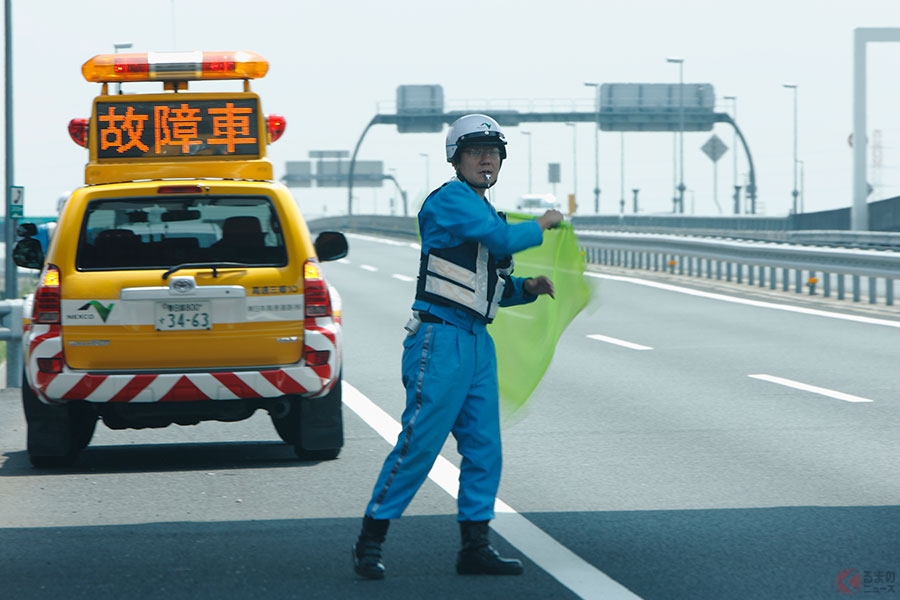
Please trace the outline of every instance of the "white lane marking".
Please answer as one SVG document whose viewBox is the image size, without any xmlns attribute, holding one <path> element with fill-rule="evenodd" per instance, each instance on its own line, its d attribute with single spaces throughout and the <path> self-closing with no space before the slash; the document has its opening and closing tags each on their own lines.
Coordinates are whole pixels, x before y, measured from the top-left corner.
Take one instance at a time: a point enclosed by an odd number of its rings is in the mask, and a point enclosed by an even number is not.
<svg viewBox="0 0 900 600">
<path fill-rule="evenodd" d="M 678 287 L 673 285 L 635 278 L 589 272 L 584 275 L 601 279 L 606 279 L 636 284 L 700 297 L 746 305 L 831 318 L 890 327 L 900 328 L 900 321 L 896 321 L 846 314 L 836 313 L 822 310 L 772 303 L 763 301 L 753 300 L 687 288 Z"/>
<path fill-rule="evenodd" d="M 342 258 L 335 261 L 341 264 L 352 264 L 350 260 L 347 258 Z"/>
<path fill-rule="evenodd" d="M 377 272 L 378 268 L 373 266 L 364 264 L 365 265 L 360 265 L 360 268 L 367 271 L 373 272 Z"/>
<path fill-rule="evenodd" d="M 399 274 L 393 274 L 392 277 L 401 281 L 407 282 L 411 282 L 414 281 L 414 278 L 405 275 Z"/>
<path fill-rule="evenodd" d="M 597 334 L 590 334 L 586 337 L 599 341 L 617 345 L 636 350 L 652 350 L 652 347 L 645 346 L 638 344 L 610 337 Z"/>
<path fill-rule="evenodd" d="M 765 374 L 750 374 L 749 377 L 789 387 L 796 389 L 810 392 L 849 402 L 862 403 L 873 402 L 873 400 L 836 391 L 806 384 L 783 378 Z"/>
<path fill-rule="evenodd" d="M 540 567 L 573 592 L 585 599 L 639 599 L 641 598 L 566 548 L 497 497 L 495 505 L 496 514 L 492 527 Z M 393 445 L 401 431 L 401 425 L 353 386 L 345 380 L 343 384 L 343 402 L 389 443 Z M 442 456 L 438 457 L 428 476 L 453 498 L 457 498 L 459 469 Z"/>
</svg>

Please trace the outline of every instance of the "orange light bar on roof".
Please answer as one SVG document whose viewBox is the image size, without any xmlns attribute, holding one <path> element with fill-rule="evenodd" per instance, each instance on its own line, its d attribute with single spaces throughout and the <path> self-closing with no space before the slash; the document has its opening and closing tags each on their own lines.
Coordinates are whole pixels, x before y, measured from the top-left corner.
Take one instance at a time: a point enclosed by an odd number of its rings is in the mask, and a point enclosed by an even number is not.
<svg viewBox="0 0 900 600">
<path fill-rule="evenodd" d="M 255 79 L 264 77 L 268 70 L 268 62 L 257 53 L 244 51 L 214 52 L 160 52 L 98 55 L 87 61 L 82 67 L 83 75 L 88 82 L 168 81 Z"/>
</svg>

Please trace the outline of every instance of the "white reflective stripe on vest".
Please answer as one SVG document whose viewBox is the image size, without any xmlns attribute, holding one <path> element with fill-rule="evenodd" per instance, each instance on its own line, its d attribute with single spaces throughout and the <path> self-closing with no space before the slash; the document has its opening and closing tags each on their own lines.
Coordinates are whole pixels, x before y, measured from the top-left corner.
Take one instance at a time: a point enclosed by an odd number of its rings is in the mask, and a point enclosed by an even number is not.
<svg viewBox="0 0 900 600">
<path fill-rule="evenodd" d="M 476 268 L 475 272 L 442 258 L 429 253 L 426 271 L 425 291 L 459 304 L 491 319 L 495 316 L 504 285 L 504 281 L 498 278 L 493 297 L 488 299 L 489 277 L 488 267 L 489 251 L 482 245 L 478 243 L 478 253 L 476 259 Z"/>
</svg>

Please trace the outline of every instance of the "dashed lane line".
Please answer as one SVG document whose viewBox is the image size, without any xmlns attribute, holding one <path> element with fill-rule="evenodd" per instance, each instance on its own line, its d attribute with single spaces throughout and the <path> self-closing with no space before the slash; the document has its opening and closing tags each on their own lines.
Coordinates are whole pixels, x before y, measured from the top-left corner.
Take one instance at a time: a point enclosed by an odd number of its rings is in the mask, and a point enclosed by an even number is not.
<svg viewBox="0 0 900 600">
<path fill-rule="evenodd" d="M 599 341 L 621 346 L 635 350 L 652 350 L 652 347 L 642 345 L 611 337 L 595 334 L 590 334 L 586 337 Z"/>
<path fill-rule="evenodd" d="M 775 376 L 764 374 L 750 374 L 749 377 L 804 391 L 813 393 L 837 399 L 848 402 L 859 403 L 866 403 L 873 402 L 873 400 L 845 393 L 811 385 Z"/>
</svg>

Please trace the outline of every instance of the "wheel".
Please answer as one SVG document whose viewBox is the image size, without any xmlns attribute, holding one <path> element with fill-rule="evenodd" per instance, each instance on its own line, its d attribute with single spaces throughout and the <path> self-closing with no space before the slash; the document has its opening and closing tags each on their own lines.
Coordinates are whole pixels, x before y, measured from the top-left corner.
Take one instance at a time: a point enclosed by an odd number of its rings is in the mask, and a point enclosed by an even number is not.
<svg viewBox="0 0 900 600">
<path fill-rule="evenodd" d="M 341 375 L 339 375 L 332 389 L 326 396 L 319 398 L 306 398 L 295 396 L 289 399 L 290 408 L 287 414 L 281 417 L 270 416 L 279 438 L 285 442 L 294 446 L 295 455 L 302 460 L 332 460 L 337 458 L 343 445 L 342 398 Z"/>
<path fill-rule="evenodd" d="M 22 399 L 27 425 L 27 448 L 32 465 L 39 468 L 67 467 L 73 465 L 79 451 L 88 445 L 96 428 L 97 414 L 87 402 L 71 402 L 63 405 L 53 406 L 42 403 L 23 375 Z"/>
<path fill-rule="evenodd" d="M 79 451 L 87 447 L 93 437 L 98 419 L 97 413 L 89 402 L 74 402 L 69 404 L 71 423 L 71 431 L 73 447 Z"/>
</svg>

